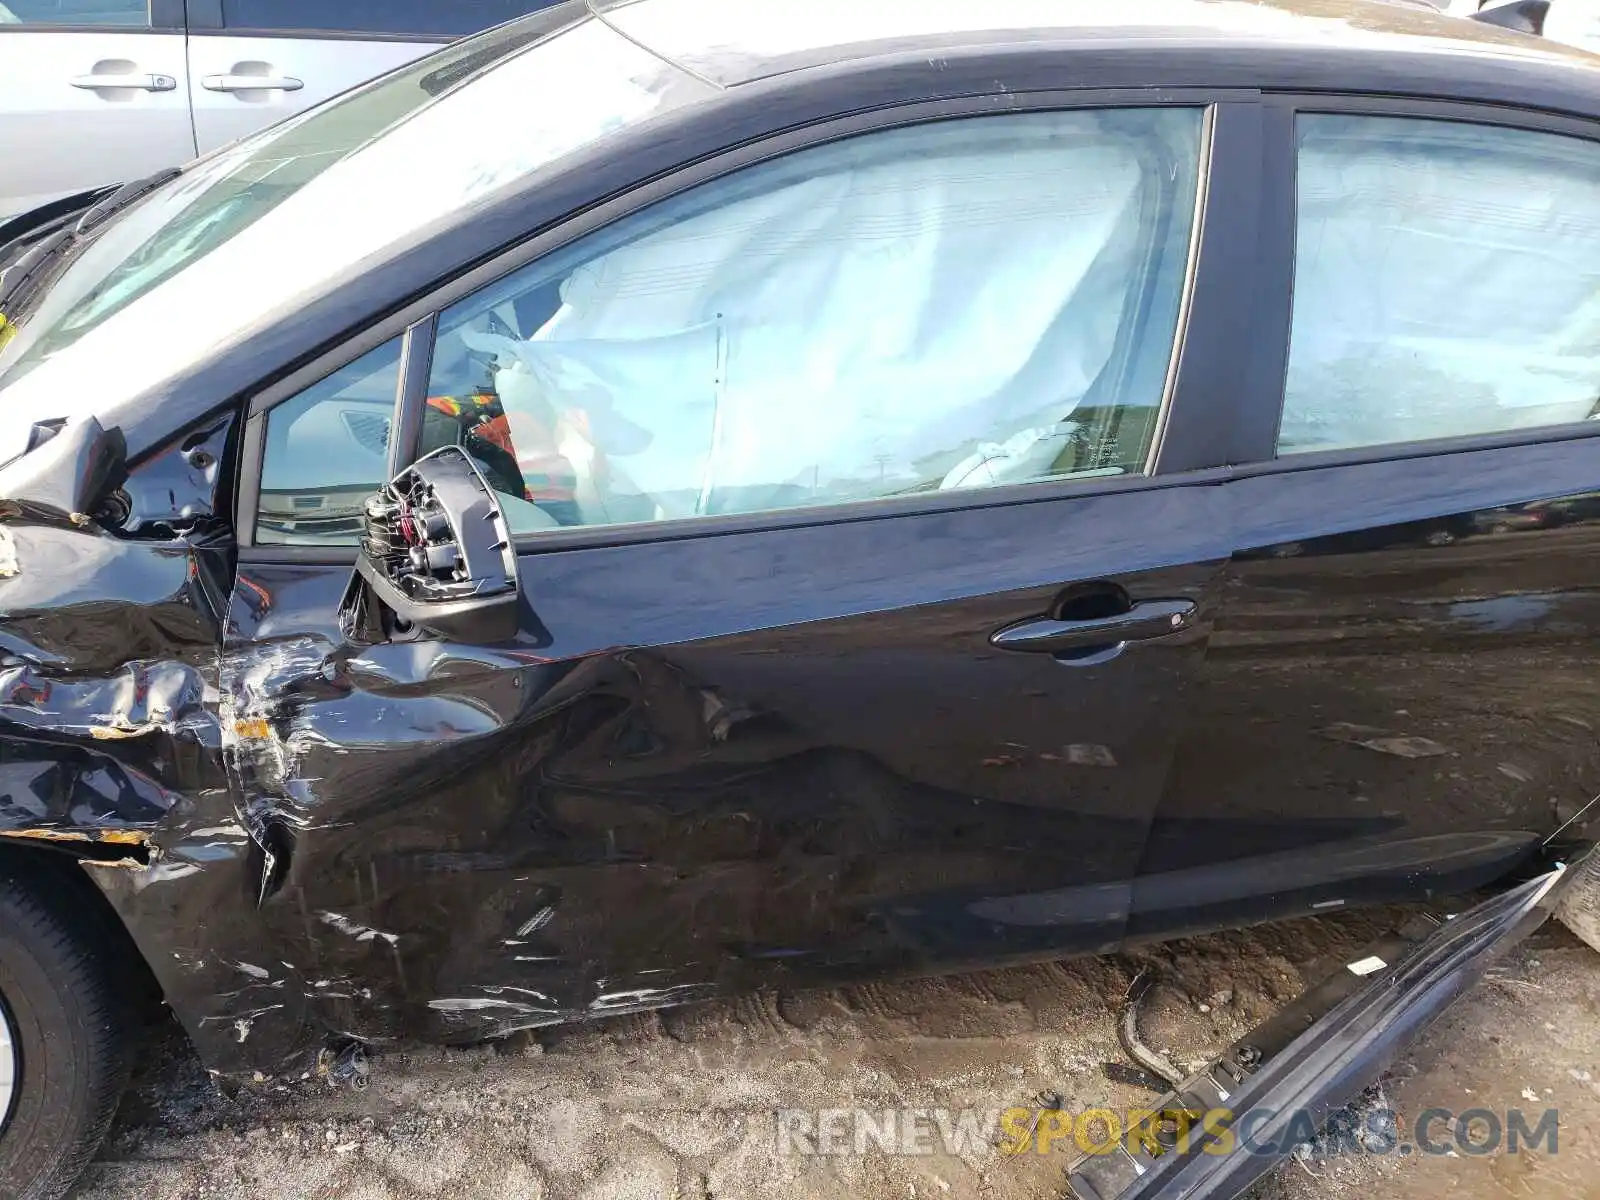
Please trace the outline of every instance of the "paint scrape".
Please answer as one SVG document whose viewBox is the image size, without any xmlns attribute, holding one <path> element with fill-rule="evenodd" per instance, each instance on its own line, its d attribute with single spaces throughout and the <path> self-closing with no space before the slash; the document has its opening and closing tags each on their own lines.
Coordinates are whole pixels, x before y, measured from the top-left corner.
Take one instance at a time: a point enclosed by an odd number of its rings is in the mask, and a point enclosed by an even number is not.
<svg viewBox="0 0 1600 1200">
<path fill-rule="evenodd" d="M 359 942 L 368 942 L 378 939 L 386 940 L 391 946 L 397 945 L 399 938 L 398 934 L 377 930 L 360 924 L 338 913 L 323 911 L 318 913 L 319 918 L 324 923 L 354 938 Z"/>
</svg>

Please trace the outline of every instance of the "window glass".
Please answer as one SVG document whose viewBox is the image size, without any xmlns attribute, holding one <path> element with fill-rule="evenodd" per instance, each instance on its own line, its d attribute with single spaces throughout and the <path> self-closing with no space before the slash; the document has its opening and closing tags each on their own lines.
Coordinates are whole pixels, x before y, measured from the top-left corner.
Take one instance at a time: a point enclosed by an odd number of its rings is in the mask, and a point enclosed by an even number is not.
<svg viewBox="0 0 1600 1200">
<path fill-rule="evenodd" d="M 362 531 L 362 502 L 389 479 L 388 446 L 397 388 L 402 338 L 396 337 L 267 412 L 256 533 L 258 545 L 355 545 Z"/>
<path fill-rule="evenodd" d="M 222 0 L 223 24 L 230 29 L 271 30 L 322 30 L 447 37 L 463 36 L 553 4 L 558 0 Z"/>
<path fill-rule="evenodd" d="M 150 27 L 148 0 L 0 0 L 0 27 L 9 24 L 114 27 Z"/>
<path fill-rule="evenodd" d="M 608 524 L 835 504 L 898 495 L 1142 470 L 1152 441 L 1172 349 L 1195 204 L 1202 113 L 1192 108 L 1023 114 L 962 119 L 862 135 L 742 170 L 627 218 L 457 304 L 442 315 L 424 421 L 424 450 L 462 443 L 505 497 L 513 529 Z"/>
<path fill-rule="evenodd" d="M 1288 453 L 1524 429 L 1589 419 L 1600 405 L 1600 145 L 1554 134 L 1423 120 L 1320 114 L 1299 118 L 1297 258 L 1290 358 L 1278 451 Z"/>
<path fill-rule="evenodd" d="M 705 93 L 709 89 L 621 37 L 571 6 L 560 6 L 462 41 L 192 163 L 181 175 L 110 219 L 53 266 L 54 280 L 22 310 L 5 312 L 14 335 L 0 347 L 0 458 L 22 439 L 39 410 L 66 417 L 107 411 L 208 359 L 224 344 L 249 335 L 330 290 L 346 273 L 362 270 L 475 203 L 516 188 L 534 173 Z M 516 113 L 514 137 L 507 134 L 506 113 Z"/>
</svg>

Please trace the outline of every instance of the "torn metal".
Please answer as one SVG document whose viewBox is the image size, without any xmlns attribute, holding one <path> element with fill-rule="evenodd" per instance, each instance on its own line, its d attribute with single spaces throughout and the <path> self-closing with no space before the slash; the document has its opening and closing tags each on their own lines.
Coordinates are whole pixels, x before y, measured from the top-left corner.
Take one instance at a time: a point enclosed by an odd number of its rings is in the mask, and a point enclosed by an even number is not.
<svg viewBox="0 0 1600 1200">
<path fill-rule="evenodd" d="M 120 434 L 106 432 L 92 419 L 59 427 L 35 451 L 0 471 L 0 787 L 0 843 L 18 853 L 64 854 L 80 860 L 106 896 L 199 1047 L 241 1041 L 269 1013 L 299 1005 L 282 972 L 242 978 L 230 963 L 275 961 L 263 931 L 239 917 L 239 887 L 252 850 L 225 766 L 218 716 L 219 653 L 233 568 L 231 543 L 213 508 L 233 422 L 220 417 L 202 423 L 128 469 Z M 224 1054 L 224 1069 L 243 1067 L 241 1058 Z"/>
<path fill-rule="evenodd" d="M 1113 949 L 1136 922 L 1260 917 L 1260 899 L 1322 879 L 1311 905 L 1359 903 L 1365 881 L 1387 869 L 1413 893 L 1419 869 L 1439 879 L 1486 883 L 1538 845 L 1524 825 L 1411 839 L 1392 862 L 1380 837 L 1395 819 L 1179 819 L 1155 842 L 1151 825 L 1175 724 L 1138 714 L 1199 651 L 1185 643 L 1140 658 L 1121 702 L 1088 702 L 1059 663 L 1021 654 L 993 663 L 981 638 L 1019 599 L 1048 608 L 1051 587 L 959 598 L 899 615 L 832 609 L 713 538 L 675 569 L 658 546 L 542 561 L 537 618 L 523 593 L 516 637 L 478 646 L 350 619 L 351 564 L 261 556 L 240 564 L 215 505 L 234 428 L 216 420 L 183 434 L 126 470 L 94 423 L 62 428 L 37 452 L 0 472 L 0 527 L 16 569 L 0 578 L 0 847 L 81 857 L 212 1071 L 244 1079 L 302 1072 L 330 1036 L 375 1047 L 407 1037 L 453 1042 L 696 1001 L 723 991 Z M 1188 866 L 1183 856 L 1207 830 L 1256 840 L 1246 875 L 1228 859 Z M 1388 767 L 1406 757 L 1365 743 L 1388 733 L 1353 725 L 1325 743 Z M 744 595 L 691 604 L 700 580 L 739 567 Z M 639 645 L 613 645 L 617 613 L 646 614 Z M 1194 590 L 1186 567 L 1147 572 L 1154 590 Z M 882 549 L 854 559 L 860 588 L 880 586 Z M 758 629 L 745 610 L 760 601 L 773 609 Z M 99 483 L 61 482 L 63 463 Z M 906 713 L 921 690 L 940 698 Z M 1148 803 L 1129 805 L 1131 778 Z"/>
<path fill-rule="evenodd" d="M 35 828 L 0 830 L 0 839 L 23 841 L 41 841 L 55 844 L 84 862 L 100 866 L 139 869 L 150 866 L 153 856 L 150 834 L 145 830 L 94 828 L 83 830 L 42 827 Z"/>
</svg>

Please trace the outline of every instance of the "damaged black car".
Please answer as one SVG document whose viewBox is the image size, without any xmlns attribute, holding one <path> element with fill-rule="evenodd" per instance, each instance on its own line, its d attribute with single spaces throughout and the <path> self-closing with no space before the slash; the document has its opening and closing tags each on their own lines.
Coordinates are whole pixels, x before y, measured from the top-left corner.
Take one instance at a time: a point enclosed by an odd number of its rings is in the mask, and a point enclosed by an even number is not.
<svg viewBox="0 0 1600 1200">
<path fill-rule="evenodd" d="M 1440 906 L 1292 1021 L 1179 1087 L 1179 1100 L 1260 1096 L 1322 1112 L 1344 1100 L 1504 947 L 1553 910 L 1600 948 L 1600 586 L 1600 59 L 1510 30 L 1397 5 L 1177 1 L 1112 9 L 1035 0 L 780 4 L 740 0 L 570 2 L 466 40 L 175 171 L 49 206 L 0 232 L 0 1192 L 60 1196 L 104 1136 L 143 1016 L 168 1005 L 219 1081 L 269 1080 L 415 1038 L 463 1042 L 755 988 L 1053 958 L 1377 902 Z M 1261 1156 L 1168 1154 L 1155 1144 L 1062 1182 L 1081 1195 L 1229 1196 L 1267 1166 Z"/>
</svg>

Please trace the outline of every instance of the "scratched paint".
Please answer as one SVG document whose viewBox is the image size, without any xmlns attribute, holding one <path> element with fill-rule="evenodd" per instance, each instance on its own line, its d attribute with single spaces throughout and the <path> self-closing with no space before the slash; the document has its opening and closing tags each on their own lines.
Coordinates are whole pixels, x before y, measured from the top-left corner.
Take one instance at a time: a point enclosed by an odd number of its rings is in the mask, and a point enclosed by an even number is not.
<svg viewBox="0 0 1600 1200">
<path fill-rule="evenodd" d="M 80 491 L 85 473 L 117 440 L 91 424 L 73 428 L 0 473 L 0 711 L 0 842 L 34 852 L 77 856 L 110 902 L 208 1063 L 236 1073 L 283 1066 L 304 1022 L 293 971 L 274 980 L 264 966 L 279 940 L 239 903 L 254 858 L 245 809 L 225 767 L 219 713 L 220 649 L 232 571 L 231 556 L 214 512 L 215 486 L 232 422 L 212 420 L 155 452 L 120 483 L 119 520 L 96 519 Z M 260 1052 L 238 1052 L 260 1039 Z"/>
</svg>

